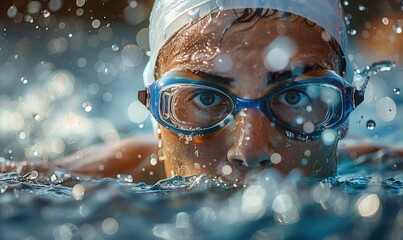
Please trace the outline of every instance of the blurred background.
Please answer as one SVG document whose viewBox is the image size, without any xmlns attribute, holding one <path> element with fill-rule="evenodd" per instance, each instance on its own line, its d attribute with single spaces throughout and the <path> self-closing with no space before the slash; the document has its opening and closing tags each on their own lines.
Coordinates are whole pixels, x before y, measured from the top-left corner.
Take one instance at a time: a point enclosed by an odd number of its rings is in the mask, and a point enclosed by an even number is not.
<svg viewBox="0 0 403 240">
<path fill-rule="evenodd" d="M 148 18 L 152 5 L 152 0 L 100 0 L 96 1 L 76 0 L 1 0 L 0 5 L 0 158 L 17 160 L 52 160 L 73 152 L 95 143 L 114 143 L 122 139 L 151 132 L 151 126 L 147 112 L 137 101 L 137 90 L 143 88 L 142 72 L 149 56 L 148 35 Z M 403 0 L 342 0 L 346 15 L 345 20 L 348 26 L 349 42 L 348 56 L 352 61 L 353 69 L 362 69 L 376 61 L 391 60 L 396 62 L 396 67 L 389 72 L 376 75 L 371 78 L 364 104 L 351 116 L 349 133 L 387 142 L 402 142 L 402 95 L 399 90 L 403 88 Z"/>
</svg>

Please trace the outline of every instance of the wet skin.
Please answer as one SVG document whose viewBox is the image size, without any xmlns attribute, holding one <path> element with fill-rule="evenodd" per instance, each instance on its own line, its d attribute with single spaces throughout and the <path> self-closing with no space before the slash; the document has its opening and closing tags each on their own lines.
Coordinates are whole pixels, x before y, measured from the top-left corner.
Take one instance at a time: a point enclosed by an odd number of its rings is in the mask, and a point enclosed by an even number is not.
<svg viewBox="0 0 403 240">
<path fill-rule="evenodd" d="M 279 18 L 281 12 L 267 18 L 261 18 L 256 21 L 236 24 L 228 29 L 222 38 L 223 29 L 236 18 L 234 11 L 225 11 L 204 18 L 195 23 L 180 30 L 162 49 L 157 64 L 157 76 L 177 76 L 212 82 L 225 87 L 239 97 L 255 99 L 263 96 L 285 82 L 284 73 L 296 67 L 312 66 L 339 71 L 339 58 L 327 40 L 322 28 L 293 15 L 283 20 Z M 317 177 L 331 176 L 335 174 L 337 161 L 337 139 L 332 145 L 325 145 L 320 138 L 309 142 L 301 141 L 287 137 L 282 130 L 273 125 L 263 113 L 256 109 L 245 109 L 242 113 L 238 113 L 226 127 L 218 132 L 199 137 L 186 138 L 159 125 L 165 171 L 168 177 L 176 175 L 187 176 L 198 174 L 207 174 L 232 181 L 245 178 L 248 173 L 255 172 L 265 168 L 275 168 L 285 175 L 294 169 L 299 169 L 305 175 Z M 278 36 L 285 36 L 294 42 L 296 50 L 283 70 L 273 69 L 263 61 L 268 47 Z M 225 71 L 217 66 L 225 60 L 232 59 L 231 67 L 223 64 Z M 269 160 L 273 154 L 281 157 L 280 163 L 274 164 Z"/>
</svg>

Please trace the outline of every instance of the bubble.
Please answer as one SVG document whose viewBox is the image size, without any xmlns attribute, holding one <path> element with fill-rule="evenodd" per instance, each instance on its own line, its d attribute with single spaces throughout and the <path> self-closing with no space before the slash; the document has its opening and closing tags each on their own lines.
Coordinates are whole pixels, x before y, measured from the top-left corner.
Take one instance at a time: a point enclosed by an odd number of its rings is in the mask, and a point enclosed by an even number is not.
<svg viewBox="0 0 403 240">
<path fill-rule="evenodd" d="M 8 9 L 7 14 L 7 16 L 10 18 L 14 18 L 17 14 L 18 11 L 17 8 L 18 7 L 12 6 Z"/>
<path fill-rule="evenodd" d="M 308 133 L 313 133 L 315 129 L 315 125 L 311 122 L 306 122 L 303 124 L 303 128 L 304 132 L 310 134 Z"/>
<path fill-rule="evenodd" d="M 87 62 L 86 58 L 81 57 L 81 59 L 80 57 L 77 61 L 77 66 L 81 68 L 84 68 L 86 66 Z"/>
<path fill-rule="evenodd" d="M 392 26 L 392 30 L 397 34 L 401 34 L 402 32 L 402 26 L 398 24 L 396 24 Z"/>
<path fill-rule="evenodd" d="M 129 106 L 127 111 L 129 119 L 135 123 L 139 123 L 144 122 L 147 118 L 149 114 L 149 112 L 147 108 L 139 101 L 132 102 Z"/>
<path fill-rule="evenodd" d="M 83 7 L 85 3 L 85 0 L 76 0 L 76 3 L 77 7 Z"/>
<path fill-rule="evenodd" d="M 33 1 L 29 3 L 27 7 L 27 9 L 30 14 L 34 14 L 39 13 L 39 12 L 41 8 L 41 3 L 37 1 Z"/>
<path fill-rule="evenodd" d="M 103 232 L 107 235 L 113 235 L 118 231 L 119 227 L 118 222 L 113 218 L 106 218 L 102 223 L 102 228 Z"/>
<path fill-rule="evenodd" d="M 53 54 L 62 53 L 66 51 L 68 47 L 68 43 L 67 39 L 63 37 L 58 37 L 60 38 L 50 40 L 47 45 L 48 50 L 50 54 Z"/>
<path fill-rule="evenodd" d="M 344 6 L 349 6 L 349 2 L 350 1 L 346 0 L 343 2 Z"/>
<path fill-rule="evenodd" d="M 75 200 L 79 200 L 83 199 L 85 193 L 85 189 L 83 185 L 79 184 L 76 184 L 72 189 L 72 193 L 73 197 Z"/>
<path fill-rule="evenodd" d="M 365 218 L 370 218 L 376 215 L 376 214 L 380 209 L 381 206 L 379 198 L 376 194 L 365 194 L 359 198 L 356 203 L 356 209 L 359 215 Z"/>
<path fill-rule="evenodd" d="M 21 139 L 25 139 L 27 136 L 27 134 L 23 131 L 22 130 L 19 134 L 19 138 Z"/>
<path fill-rule="evenodd" d="M 43 16 L 46 18 L 50 16 L 50 12 L 46 9 L 43 11 Z"/>
<path fill-rule="evenodd" d="M 33 117 L 34 120 L 39 121 L 41 117 L 39 114 L 34 114 Z"/>
<path fill-rule="evenodd" d="M 376 126 L 376 122 L 373 120 L 368 120 L 366 124 L 367 129 L 372 130 L 374 130 Z"/>
<path fill-rule="evenodd" d="M 274 164 L 279 164 L 281 162 L 282 158 L 280 154 L 278 153 L 273 153 L 270 157 L 270 161 Z"/>
<path fill-rule="evenodd" d="M 114 52 L 120 51 L 119 50 L 119 46 L 117 44 L 113 44 L 112 47 L 111 47 Z"/>
<path fill-rule="evenodd" d="M 91 24 L 94 29 L 95 27 L 95 29 L 100 27 L 100 20 L 96 19 L 94 19 Z"/>
<path fill-rule="evenodd" d="M 139 47 L 137 45 L 129 44 L 122 49 L 121 56 L 122 62 L 126 65 L 130 67 L 133 67 L 138 65 L 142 62 L 144 55 L 143 50 Z"/>
<path fill-rule="evenodd" d="M 62 6 L 62 0 L 51 0 L 48 4 L 49 9 L 53 11 L 58 11 Z"/>
<path fill-rule="evenodd" d="M 394 120 L 396 116 L 397 112 L 397 107 L 394 101 L 389 97 L 384 97 L 379 100 L 376 105 L 376 112 L 378 117 L 382 120 L 386 122 L 388 122 Z"/>
<path fill-rule="evenodd" d="M 335 143 L 337 136 L 337 135 L 336 131 L 328 129 L 326 130 L 324 130 L 321 135 L 322 137 L 322 139 L 325 145 L 331 145 Z"/>
<path fill-rule="evenodd" d="M 85 112 L 91 112 L 92 110 L 92 104 L 88 102 L 84 102 L 82 105 L 82 109 L 83 108 Z"/>
<path fill-rule="evenodd" d="M 273 200 L 272 207 L 273 210 L 278 213 L 285 213 L 292 209 L 293 205 L 294 205 L 291 197 L 287 194 L 280 194 Z"/>
<path fill-rule="evenodd" d="M 231 58 L 228 54 L 222 54 L 214 58 L 213 62 L 214 64 L 214 69 L 218 72 L 219 72 L 223 73 L 228 72 L 232 69 L 233 63 L 232 59 Z"/>
<path fill-rule="evenodd" d="M 24 76 L 22 77 L 21 77 L 20 81 L 21 79 L 21 81 L 24 85 L 28 83 L 28 79 Z"/>
<path fill-rule="evenodd" d="M 129 6 L 132 8 L 136 8 L 138 4 L 136 1 L 130 1 Z"/>
<path fill-rule="evenodd" d="M 149 29 L 147 28 L 143 28 L 137 33 L 136 37 L 136 41 L 139 47 L 140 47 L 145 50 L 149 50 Z"/>
<path fill-rule="evenodd" d="M 358 32 L 354 29 L 352 29 L 348 31 L 351 36 L 355 36 L 357 33 Z"/>
<path fill-rule="evenodd" d="M 230 175 L 232 172 L 232 167 L 228 165 L 224 165 L 222 168 L 222 173 L 225 175 Z"/>
<path fill-rule="evenodd" d="M 158 155 L 154 153 L 152 155 L 151 153 L 150 164 L 153 166 L 157 165 L 158 161 Z"/>
<path fill-rule="evenodd" d="M 394 88 L 393 91 L 396 95 L 400 95 L 400 88 Z"/>
<path fill-rule="evenodd" d="M 112 93 L 108 92 L 104 92 L 106 93 L 103 93 L 102 97 L 103 101 L 108 102 L 110 102 L 111 101 L 113 97 Z"/>
<path fill-rule="evenodd" d="M 389 19 L 385 17 L 383 19 L 382 17 L 382 22 L 384 25 L 388 25 L 389 23 Z"/>
<path fill-rule="evenodd" d="M 358 6 L 358 10 L 361 11 L 365 11 L 366 9 L 366 8 L 363 4 L 359 4 Z"/>
<path fill-rule="evenodd" d="M 118 74 L 118 72 L 114 65 L 109 63 L 102 63 L 98 66 L 97 71 L 97 73 L 98 79 L 101 83 L 106 84 L 110 83 L 115 80 L 115 79 Z"/>
<path fill-rule="evenodd" d="M 123 16 L 125 20 L 128 24 L 135 25 L 136 25 L 147 19 L 148 16 L 147 13 L 148 12 L 145 5 L 137 2 L 137 6 L 133 8 L 130 5 L 126 7 L 123 11 Z"/>
<path fill-rule="evenodd" d="M 82 16 L 84 14 L 84 10 L 82 8 L 78 8 L 76 11 L 76 15 L 78 16 Z"/>
<path fill-rule="evenodd" d="M 264 64 L 267 69 L 273 71 L 279 71 L 285 68 L 288 64 L 290 60 L 295 54 L 297 49 L 296 45 L 293 40 L 287 37 L 281 36 L 273 41 L 267 48 L 265 51 Z"/>
</svg>

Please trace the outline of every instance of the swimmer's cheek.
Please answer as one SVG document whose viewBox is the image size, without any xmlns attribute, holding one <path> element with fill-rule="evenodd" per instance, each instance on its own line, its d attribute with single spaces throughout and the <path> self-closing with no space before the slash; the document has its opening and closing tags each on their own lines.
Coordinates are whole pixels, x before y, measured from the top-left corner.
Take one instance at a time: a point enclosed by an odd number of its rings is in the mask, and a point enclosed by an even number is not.
<svg viewBox="0 0 403 240">
<path fill-rule="evenodd" d="M 154 183 L 161 179 L 165 178 L 162 162 L 158 161 L 153 165 L 150 163 L 151 155 L 157 153 L 157 142 L 151 135 L 140 139 L 129 139 L 112 146 L 107 144 L 93 146 L 87 149 L 78 151 L 74 154 L 55 162 L 56 166 L 59 167 L 72 174 L 98 178 L 109 177 L 116 178 L 118 174 L 132 175 L 134 182 Z"/>
</svg>

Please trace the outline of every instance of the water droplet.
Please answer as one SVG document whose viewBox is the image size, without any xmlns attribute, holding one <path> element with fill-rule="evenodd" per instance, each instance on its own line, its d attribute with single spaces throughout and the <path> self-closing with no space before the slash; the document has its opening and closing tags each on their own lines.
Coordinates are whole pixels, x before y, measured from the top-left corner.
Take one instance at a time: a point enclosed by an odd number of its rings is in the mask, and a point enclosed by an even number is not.
<svg viewBox="0 0 403 240">
<path fill-rule="evenodd" d="M 120 181 L 124 182 L 131 183 L 133 182 L 133 178 L 132 175 L 118 174 L 117 177 Z"/>
<path fill-rule="evenodd" d="M 27 135 L 26 134 L 24 131 L 21 131 L 19 134 L 19 138 L 21 139 L 25 139 Z"/>
<path fill-rule="evenodd" d="M 365 77 L 378 74 L 380 72 L 391 71 L 396 65 L 396 63 L 392 61 L 377 61 L 379 62 L 375 62 L 368 66 L 367 66 L 361 70 L 357 69 L 354 71 L 354 75 L 358 75 L 360 77 L 366 78 Z"/>
<path fill-rule="evenodd" d="M 393 31 L 398 34 L 402 33 L 403 30 L 401 25 L 397 24 L 396 24 L 392 26 Z"/>
<path fill-rule="evenodd" d="M 366 9 L 366 8 L 363 4 L 359 4 L 358 9 L 360 11 L 365 11 Z"/>
<path fill-rule="evenodd" d="M 189 11 L 188 10 L 188 15 L 194 20 L 199 18 L 200 14 L 200 9 L 198 8 L 194 8 L 196 9 L 193 9 Z"/>
<path fill-rule="evenodd" d="M 85 112 L 91 112 L 92 111 L 92 107 L 91 103 L 87 102 L 85 102 L 82 104 L 82 108 L 83 108 Z"/>
<path fill-rule="evenodd" d="M 1 183 L 0 186 L 0 193 L 5 193 L 8 188 L 8 185 L 4 184 L 6 183 Z"/>
<path fill-rule="evenodd" d="M 400 95 L 400 88 L 394 88 L 393 91 L 396 95 Z"/>
<path fill-rule="evenodd" d="M 154 166 L 158 163 L 158 156 L 156 154 L 152 154 L 151 156 L 150 163 L 153 167 Z"/>
<path fill-rule="evenodd" d="M 351 36 L 355 36 L 357 33 L 357 31 L 355 29 L 351 29 L 350 31 L 349 29 L 349 33 Z"/>
<path fill-rule="evenodd" d="M 315 129 L 315 125 L 311 122 L 307 122 L 303 124 L 303 128 L 304 132 L 309 133 L 307 134 L 312 133 L 313 133 Z"/>
<path fill-rule="evenodd" d="M 376 122 L 373 120 L 368 120 L 366 124 L 367 129 L 371 130 L 375 129 L 376 125 Z"/>
<path fill-rule="evenodd" d="M 113 44 L 112 46 L 112 50 L 116 52 L 119 51 L 119 46 L 117 44 Z"/>
<path fill-rule="evenodd" d="M 22 177 L 27 180 L 32 180 L 36 179 L 39 175 L 39 174 L 38 172 L 34 170 L 35 171 L 29 172 Z"/>
<path fill-rule="evenodd" d="M 40 116 L 39 114 L 34 114 L 33 117 L 34 120 L 39 121 L 41 117 Z"/>
<path fill-rule="evenodd" d="M 344 6 L 348 6 L 349 5 L 349 1 L 345 0 L 344 2 Z"/>
<path fill-rule="evenodd" d="M 279 164 L 281 162 L 282 158 L 280 154 L 278 153 L 273 153 L 270 158 L 270 161 L 274 164 Z"/>
<path fill-rule="evenodd" d="M 24 76 L 22 78 L 21 76 L 21 81 L 24 85 L 28 83 L 28 79 Z"/>
<path fill-rule="evenodd" d="M 46 9 L 43 11 L 43 16 L 46 18 L 50 16 L 50 12 Z"/>
<path fill-rule="evenodd" d="M 67 35 L 69 36 L 67 37 L 71 37 L 70 38 L 74 35 L 71 33 Z"/>
<path fill-rule="evenodd" d="M 14 6 L 12 6 L 8 9 L 7 14 L 9 18 L 12 18 L 16 16 L 18 11 L 16 7 Z"/>
</svg>

